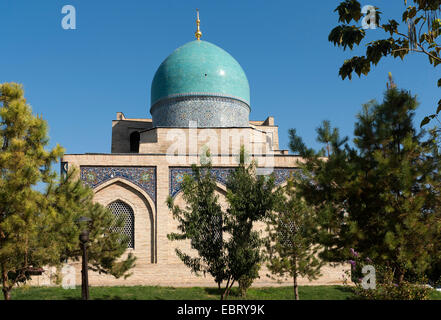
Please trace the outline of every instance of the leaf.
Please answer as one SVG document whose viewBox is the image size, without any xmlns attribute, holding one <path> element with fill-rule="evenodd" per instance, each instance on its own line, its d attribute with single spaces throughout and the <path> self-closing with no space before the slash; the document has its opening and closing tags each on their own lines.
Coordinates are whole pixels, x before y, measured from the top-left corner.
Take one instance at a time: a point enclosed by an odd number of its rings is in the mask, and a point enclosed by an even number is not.
<svg viewBox="0 0 441 320">
<path fill-rule="evenodd" d="M 334 28 L 330 33 L 328 37 L 328 41 L 332 42 L 335 46 L 343 46 L 343 49 L 346 49 L 348 47 L 353 50 L 354 44 L 359 45 L 363 39 L 365 35 L 365 31 L 355 26 L 340 25 Z"/>
<path fill-rule="evenodd" d="M 411 19 L 414 17 L 415 17 L 415 16 L 417 12 L 417 8 L 414 6 L 412 7 L 410 7 L 409 14 L 408 13 L 408 18 Z"/>
<path fill-rule="evenodd" d="M 398 28 L 399 24 L 398 22 L 392 19 L 391 21 L 390 19 L 388 24 L 384 24 L 383 27 L 385 31 L 390 33 L 391 37 L 394 33 L 398 32 Z"/>
<path fill-rule="evenodd" d="M 357 22 L 361 19 L 362 15 L 361 10 L 361 6 L 359 2 L 355 0 L 345 0 L 345 1 L 340 3 L 340 4 L 334 11 L 334 12 L 338 12 L 339 16 L 339 22 L 344 22 L 348 23 L 352 20 L 356 21 Z"/>
<path fill-rule="evenodd" d="M 439 59 L 439 57 L 436 51 L 433 50 L 429 52 L 432 56 L 429 56 L 431 62 L 435 67 L 439 64 L 441 63 Z"/>
<path fill-rule="evenodd" d="M 429 123 L 430 122 L 430 118 L 426 116 L 421 122 L 420 127 L 422 127 Z"/>
<path fill-rule="evenodd" d="M 370 43 L 366 51 L 366 55 L 367 59 L 375 65 L 377 65 L 381 58 L 388 55 L 392 52 L 392 48 L 396 45 L 393 38 L 390 38 L 386 40 L 381 40 L 375 41 Z"/>
<path fill-rule="evenodd" d="M 407 22 L 408 19 L 411 19 L 416 16 L 417 10 L 418 9 L 414 6 L 411 6 L 407 8 L 406 11 L 403 12 L 402 19 L 403 22 Z"/>
<path fill-rule="evenodd" d="M 363 56 L 359 57 L 357 56 L 345 61 L 342 67 L 340 68 L 339 73 L 343 80 L 347 77 L 351 80 L 351 76 L 352 72 L 354 72 L 359 76 L 361 76 L 361 74 L 367 75 L 369 73 L 370 69 L 370 62 Z"/>
<path fill-rule="evenodd" d="M 440 114 L 439 113 L 441 110 L 441 100 L 439 100 L 437 109 L 436 114 Z"/>
</svg>

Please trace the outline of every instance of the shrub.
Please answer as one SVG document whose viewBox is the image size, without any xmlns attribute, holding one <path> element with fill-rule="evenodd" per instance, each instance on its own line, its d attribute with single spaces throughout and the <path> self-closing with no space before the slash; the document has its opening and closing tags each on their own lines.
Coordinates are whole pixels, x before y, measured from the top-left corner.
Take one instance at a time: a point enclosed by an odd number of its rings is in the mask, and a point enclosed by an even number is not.
<svg viewBox="0 0 441 320">
<path fill-rule="evenodd" d="M 348 279 L 351 279 L 354 285 L 351 288 L 357 300 L 428 300 L 432 289 L 428 286 L 426 277 L 422 276 L 414 276 L 412 281 L 406 280 L 398 281 L 393 269 L 387 266 L 381 266 L 376 264 L 368 258 L 362 258 L 360 254 L 351 249 L 352 260 L 348 260 L 351 265 L 351 270 L 346 276 L 346 284 L 348 284 Z M 364 275 L 362 270 L 365 265 L 372 265 L 375 269 L 375 288 L 364 288 L 363 283 L 363 279 Z"/>
</svg>

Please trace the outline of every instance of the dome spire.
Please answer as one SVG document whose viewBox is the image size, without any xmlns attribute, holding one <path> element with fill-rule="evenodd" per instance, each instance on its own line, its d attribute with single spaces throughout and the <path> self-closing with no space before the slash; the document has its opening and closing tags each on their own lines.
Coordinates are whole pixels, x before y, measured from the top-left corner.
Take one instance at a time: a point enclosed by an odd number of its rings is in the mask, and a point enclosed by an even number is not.
<svg viewBox="0 0 441 320">
<path fill-rule="evenodd" d="M 196 22 L 197 26 L 197 31 L 195 32 L 195 36 L 197 40 L 201 40 L 200 39 L 202 35 L 202 32 L 200 30 L 200 24 L 199 15 L 199 11 L 200 10 L 196 9 L 197 13 L 197 18 Z"/>
</svg>

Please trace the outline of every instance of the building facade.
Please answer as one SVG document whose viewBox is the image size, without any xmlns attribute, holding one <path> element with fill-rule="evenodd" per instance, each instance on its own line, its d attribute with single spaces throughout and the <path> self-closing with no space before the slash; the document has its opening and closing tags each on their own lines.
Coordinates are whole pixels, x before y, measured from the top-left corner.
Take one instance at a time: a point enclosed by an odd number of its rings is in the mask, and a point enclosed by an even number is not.
<svg viewBox="0 0 441 320">
<path fill-rule="evenodd" d="M 277 185 L 282 185 L 296 168 L 299 157 L 279 149 L 278 128 L 271 116 L 262 121 L 249 121 L 251 108 L 249 83 L 244 71 L 236 60 L 228 53 L 214 44 L 200 40 L 199 21 L 196 39 L 177 49 L 161 63 L 153 79 L 151 89 L 151 118 L 139 119 L 128 118 L 120 111 L 112 122 L 112 141 L 110 154 L 66 154 L 62 160 L 62 172 L 74 167 L 79 168 L 80 178 L 95 191 L 94 200 L 110 208 L 115 215 L 124 213 L 127 219 L 124 231 L 131 239 L 127 250 L 137 257 L 133 275 L 126 279 L 116 279 L 110 276 L 90 273 L 90 285 L 122 285 L 211 286 L 216 284 L 210 277 L 197 277 L 176 257 L 175 248 L 191 251 L 190 244 L 186 242 L 170 242 L 166 235 L 176 230 L 176 224 L 166 204 L 167 196 L 175 197 L 175 203 L 184 206 L 180 186 L 185 174 L 191 173 L 191 164 L 200 163 L 206 150 L 210 150 L 213 169 L 222 206 L 226 207 L 225 194 L 225 183 L 229 174 L 237 164 L 240 147 L 244 146 L 249 158 L 256 161 L 260 174 L 274 174 Z M 323 276 L 310 284 L 336 284 L 342 282 L 343 266 L 327 266 L 322 270 Z M 265 276 L 267 272 L 263 267 L 260 278 L 253 285 L 277 285 L 281 284 Z M 80 280 L 80 265 L 77 265 L 77 284 Z M 308 284 L 308 280 L 301 280 L 300 284 Z M 255 227 L 263 229 L 263 224 Z"/>
</svg>

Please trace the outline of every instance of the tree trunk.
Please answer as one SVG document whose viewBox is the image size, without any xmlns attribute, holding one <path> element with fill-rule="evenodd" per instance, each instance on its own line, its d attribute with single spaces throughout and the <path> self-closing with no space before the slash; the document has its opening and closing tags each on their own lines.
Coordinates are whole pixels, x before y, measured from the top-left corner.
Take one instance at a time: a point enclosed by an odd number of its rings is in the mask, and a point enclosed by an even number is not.
<svg viewBox="0 0 441 320">
<path fill-rule="evenodd" d="M 221 295 L 221 299 L 219 300 L 224 300 L 225 298 L 226 293 L 228 289 L 230 281 L 230 277 L 227 281 L 225 289 L 222 293 Z"/>
<path fill-rule="evenodd" d="M 298 287 L 297 279 L 298 275 L 297 270 L 297 260 L 295 255 L 293 255 L 292 260 L 292 266 L 293 284 L 294 296 L 295 300 L 299 300 Z"/>
<path fill-rule="evenodd" d="M 232 287 L 235 281 L 236 280 L 232 280 L 231 284 L 226 293 L 225 300 L 227 300 Z"/>
<path fill-rule="evenodd" d="M 398 274 L 398 283 L 401 284 L 404 280 L 404 275 L 405 275 L 404 271 L 400 270 Z"/>
<path fill-rule="evenodd" d="M 3 267 L 2 269 L 2 290 L 4 297 L 5 300 L 11 300 L 10 292 L 10 288 L 7 283 L 8 278 L 7 277 L 7 272 Z"/>
<path fill-rule="evenodd" d="M 2 288 L 3 293 L 4 297 L 4 300 L 11 300 L 10 290 L 9 290 L 6 288 Z"/>
<path fill-rule="evenodd" d="M 299 300 L 298 286 L 297 279 L 297 274 L 295 273 L 293 277 L 294 293 L 295 300 Z"/>
</svg>

